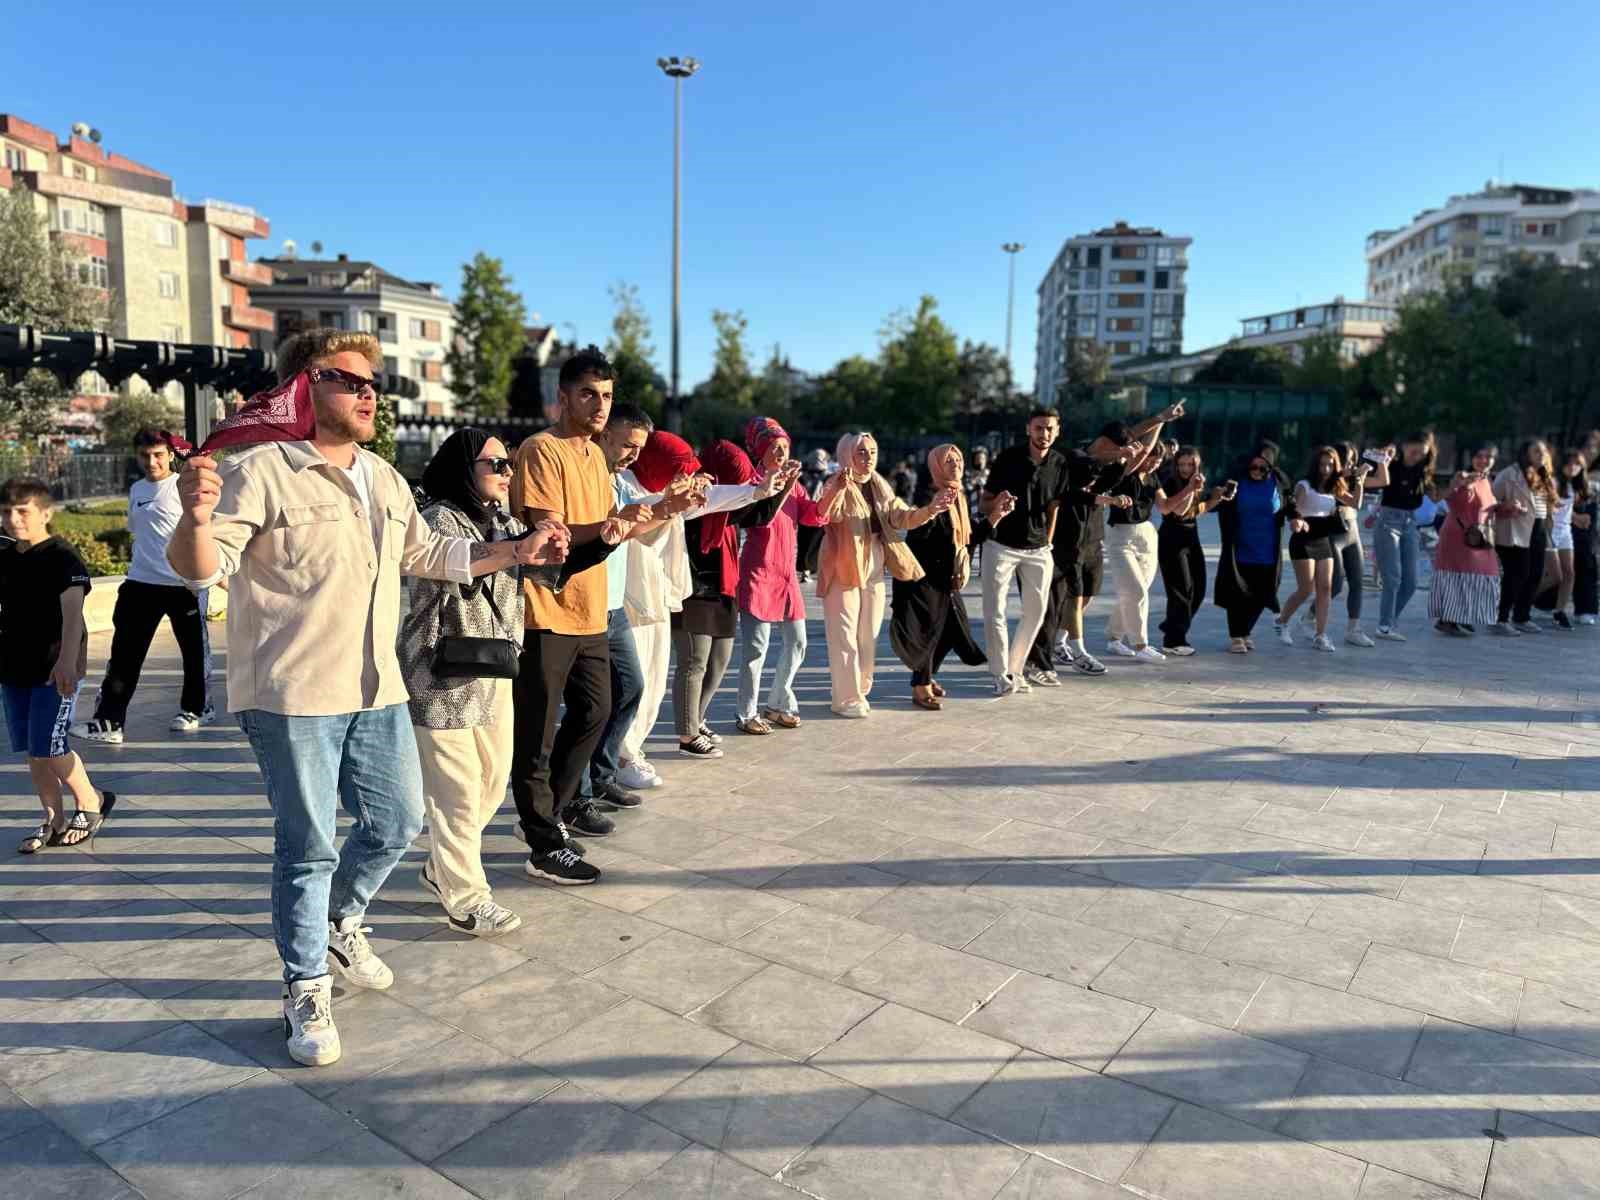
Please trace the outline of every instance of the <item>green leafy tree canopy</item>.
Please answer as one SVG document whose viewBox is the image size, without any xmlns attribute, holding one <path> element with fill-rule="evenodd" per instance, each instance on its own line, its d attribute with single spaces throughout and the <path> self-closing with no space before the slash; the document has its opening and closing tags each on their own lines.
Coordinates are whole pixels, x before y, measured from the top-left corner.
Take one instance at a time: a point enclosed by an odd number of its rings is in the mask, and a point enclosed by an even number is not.
<svg viewBox="0 0 1600 1200">
<path fill-rule="evenodd" d="M 614 394 L 617 399 L 642 406 L 655 420 L 661 420 L 664 414 L 667 385 L 654 366 L 654 351 L 650 321 L 639 299 L 637 286 L 620 280 L 608 289 L 614 308 L 611 334 L 606 344 L 606 352 L 616 372 Z"/>
<path fill-rule="evenodd" d="M 504 414 L 515 375 L 514 361 L 525 342 L 525 306 L 501 260 L 480 252 L 463 267 L 460 294 L 455 304 L 455 333 L 445 359 L 450 375 L 449 387 L 460 408 L 487 415 Z"/>
</svg>

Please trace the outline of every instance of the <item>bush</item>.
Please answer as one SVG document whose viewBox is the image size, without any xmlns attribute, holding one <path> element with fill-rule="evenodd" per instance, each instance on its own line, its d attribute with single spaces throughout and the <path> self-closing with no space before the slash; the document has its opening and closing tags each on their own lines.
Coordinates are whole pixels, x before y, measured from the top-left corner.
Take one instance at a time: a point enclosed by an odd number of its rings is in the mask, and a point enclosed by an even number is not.
<svg viewBox="0 0 1600 1200">
<path fill-rule="evenodd" d="M 116 559 L 108 546 L 86 530 L 77 527 L 61 528 L 57 527 L 53 530 L 72 546 L 84 563 L 91 576 L 98 577 L 125 574 L 128 564 L 127 559 Z"/>
</svg>

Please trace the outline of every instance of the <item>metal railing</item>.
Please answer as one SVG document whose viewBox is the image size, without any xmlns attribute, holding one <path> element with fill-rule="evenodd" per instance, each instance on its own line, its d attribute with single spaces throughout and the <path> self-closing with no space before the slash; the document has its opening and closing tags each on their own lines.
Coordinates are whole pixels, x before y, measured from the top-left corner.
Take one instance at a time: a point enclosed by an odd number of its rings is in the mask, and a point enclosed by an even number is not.
<svg viewBox="0 0 1600 1200">
<path fill-rule="evenodd" d="M 0 450 L 0 481 L 21 477 L 42 479 L 49 487 L 56 502 L 68 503 L 96 498 L 122 495 L 138 473 L 130 456 L 112 453 L 39 454 L 13 450 Z"/>
</svg>

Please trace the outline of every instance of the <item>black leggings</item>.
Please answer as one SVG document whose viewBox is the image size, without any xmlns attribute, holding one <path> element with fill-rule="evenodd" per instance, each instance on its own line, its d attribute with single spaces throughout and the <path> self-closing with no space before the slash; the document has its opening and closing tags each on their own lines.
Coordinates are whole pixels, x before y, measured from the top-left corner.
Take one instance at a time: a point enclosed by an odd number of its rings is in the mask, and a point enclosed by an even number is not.
<svg viewBox="0 0 1600 1200">
<path fill-rule="evenodd" d="M 1240 564 L 1235 567 L 1247 589 L 1246 594 L 1238 597 L 1226 608 L 1230 638 L 1249 637 L 1262 612 L 1268 609 L 1276 599 L 1277 569 L 1275 564 Z"/>
<path fill-rule="evenodd" d="M 180 702 L 182 711 L 199 715 L 207 706 L 207 679 L 210 655 L 204 614 L 198 597 L 183 586 L 165 586 L 125 580 L 119 589 L 113 612 L 113 635 L 107 671 L 99 693 L 95 717 L 121 725 L 125 722 L 128 706 L 135 691 L 151 642 L 163 618 L 169 621 L 183 659 L 183 684 Z"/>
<path fill-rule="evenodd" d="M 1597 558 L 1597 532 L 1591 529 L 1574 531 L 1574 558 L 1575 576 L 1573 596 L 1575 615 L 1600 615 L 1600 562 Z"/>
<path fill-rule="evenodd" d="M 1529 547 L 1495 546 L 1503 570 L 1498 618 L 1501 623 L 1509 621 L 1524 623 L 1530 621 L 1533 602 L 1542 581 L 1548 540 L 1548 518 L 1536 518 L 1533 523 Z"/>
<path fill-rule="evenodd" d="M 1160 626 L 1164 648 L 1186 646 L 1188 631 L 1205 598 L 1207 577 L 1204 555 L 1197 527 L 1194 523 L 1166 519 L 1158 530 L 1158 561 L 1166 599 L 1166 614 Z"/>
</svg>

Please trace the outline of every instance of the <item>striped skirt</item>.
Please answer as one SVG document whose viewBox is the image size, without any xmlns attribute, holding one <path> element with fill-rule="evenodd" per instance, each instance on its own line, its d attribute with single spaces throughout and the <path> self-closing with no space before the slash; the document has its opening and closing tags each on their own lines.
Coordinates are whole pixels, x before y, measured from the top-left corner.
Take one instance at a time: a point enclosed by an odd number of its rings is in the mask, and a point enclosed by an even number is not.
<svg viewBox="0 0 1600 1200">
<path fill-rule="evenodd" d="M 1429 615 L 1431 619 L 1476 626 L 1493 624 L 1498 618 L 1500 580 L 1497 574 L 1435 570 L 1430 585 Z"/>
</svg>

